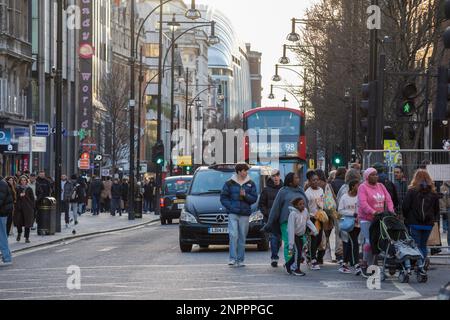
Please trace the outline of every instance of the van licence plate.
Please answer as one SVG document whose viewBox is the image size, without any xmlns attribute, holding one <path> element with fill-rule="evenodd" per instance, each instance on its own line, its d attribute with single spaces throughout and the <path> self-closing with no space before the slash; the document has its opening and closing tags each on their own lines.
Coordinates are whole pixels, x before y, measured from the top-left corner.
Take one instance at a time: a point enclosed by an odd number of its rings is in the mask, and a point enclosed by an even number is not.
<svg viewBox="0 0 450 320">
<path fill-rule="evenodd" d="M 211 234 L 228 234 L 228 228 L 209 228 L 208 233 Z"/>
</svg>

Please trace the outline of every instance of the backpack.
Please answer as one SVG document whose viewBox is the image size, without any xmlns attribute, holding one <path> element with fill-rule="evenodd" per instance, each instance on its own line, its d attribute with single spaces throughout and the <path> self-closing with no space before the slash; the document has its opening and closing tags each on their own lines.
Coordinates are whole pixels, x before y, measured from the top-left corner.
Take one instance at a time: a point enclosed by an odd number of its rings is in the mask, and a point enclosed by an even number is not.
<svg viewBox="0 0 450 320">
<path fill-rule="evenodd" d="M 73 189 L 71 197 L 71 200 L 76 200 L 78 197 L 78 188 L 79 184 L 76 184 Z"/>
</svg>

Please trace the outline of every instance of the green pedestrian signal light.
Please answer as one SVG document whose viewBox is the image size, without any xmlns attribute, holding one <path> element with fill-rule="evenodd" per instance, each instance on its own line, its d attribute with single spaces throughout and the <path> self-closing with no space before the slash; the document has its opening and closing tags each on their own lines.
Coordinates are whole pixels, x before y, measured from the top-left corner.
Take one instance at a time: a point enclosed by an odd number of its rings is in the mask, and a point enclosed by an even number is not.
<svg viewBox="0 0 450 320">
<path fill-rule="evenodd" d="M 332 164 L 337 168 L 341 166 L 344 162 L 343 158 L 341 154 L 334 154 L 332 160 Z"/>
<path fill-rule="evenodd" d="M 158 141 L 152 148 L 152 162 L 156 164 L 158 166 L 163 166 L 164 164 L 164 159 L 165 161 L 164 154 L 165 154 L 164 145 L 162 142 L 163 141 Z"/>
</svg>

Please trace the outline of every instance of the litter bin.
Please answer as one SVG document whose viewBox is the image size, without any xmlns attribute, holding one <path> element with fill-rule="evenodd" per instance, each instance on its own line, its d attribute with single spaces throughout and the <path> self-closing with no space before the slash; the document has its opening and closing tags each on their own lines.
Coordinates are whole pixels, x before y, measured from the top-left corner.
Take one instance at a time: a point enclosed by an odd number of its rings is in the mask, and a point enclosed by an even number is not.
<svg viewBox="0 0 450 320">
<path fill-rule="evenodd" d="M 143 197 L 141 193 L 138 193 L 135 198 L 134 207 L 135 214 L 135 218 L 140 219 L 142 219 L 143 209 Z"/>
<path fill-rule="evenodd" d="M 37 222 L 38 226 L 37 227 L 37 231 L 38 235 L 54 235 L 56 231 L 56 199 L 51 197 L 46 197 L 41 200 L 38 204 Z"/>
</svg>

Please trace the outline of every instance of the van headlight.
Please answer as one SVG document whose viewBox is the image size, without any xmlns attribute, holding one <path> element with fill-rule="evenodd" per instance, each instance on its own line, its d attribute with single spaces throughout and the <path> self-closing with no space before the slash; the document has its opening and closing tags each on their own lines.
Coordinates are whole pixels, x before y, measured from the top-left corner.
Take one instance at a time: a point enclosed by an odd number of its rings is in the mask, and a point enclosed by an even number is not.
<svg viewBox="0 0 450 320">
<path fill-rule="evenodd" d="M 256 222 L 261 221 L 265 218 L 264 217 L 261 211 L 259 210 L 255 212 L 250 215 L 249 221 L 250 223 L 252 222 Z"/>
<path fill-rule="evenodd" d="M 180 221 L 186 222 L 189 223 L 197 223 L 197 220 L 194 215 L 191 214 L 184 209 L 182 209 L 180 217 Z"/>
</svg>

